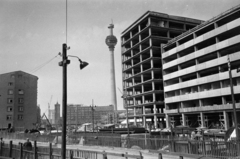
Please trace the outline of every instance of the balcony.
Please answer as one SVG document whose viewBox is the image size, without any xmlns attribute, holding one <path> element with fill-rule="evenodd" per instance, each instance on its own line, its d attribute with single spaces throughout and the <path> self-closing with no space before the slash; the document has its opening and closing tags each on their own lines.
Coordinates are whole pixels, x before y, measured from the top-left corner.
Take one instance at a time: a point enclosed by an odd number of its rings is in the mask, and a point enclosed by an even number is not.
<svg viewBox="0 0 240 159">
<path fill-rule="evenodd" d="M 168 114 L 182 113 L 197 112 L 206 112 L 215 111 L 213 112 L 220 110 L 218 111 L 228 110 L 232 110 L 233 108 L 232 104 L 224 104 L 222 105 L 218 105 L 208 106 L 196 107 L 184 108 L 176 109 L 166 110 L 165 108 L 165 113 Z M 240 103 L 236 103 L 236 109 L 240 109 Z"/>
<path fill-rule="evenodd" d="M 223 72 L 221 73 L 220 73 L 204 77 L 196 79 L 191 80 L 184 82 L 171 85 L 167 86 L 164 87 L 164 91 L 167 92 L 180 89 L 187 87 L 190 87 L 199 85 L 207 83 L 209 83 L 222 80 L 229 79 L 229 73 L 227 72 Z M 240 73 L 238 73 L 237 74 L 236 69 L 232 70 L 233 79 L 235 77 L 240 77 Z"/>
<path fill-rule="evenodd" d="M 164 58 L 184 49 L 194 45 L 208 39 L 212 37 L 222 33 L 228 30 L 230 30 L 239 26 L 240 22 L 240 18 L 237 19 L 222 26 L 206 33 L 200 36 L 198 36 L 198 37 L 183 44 L 168 51 L 163 53 L 162 56 Z"/>
</svg>

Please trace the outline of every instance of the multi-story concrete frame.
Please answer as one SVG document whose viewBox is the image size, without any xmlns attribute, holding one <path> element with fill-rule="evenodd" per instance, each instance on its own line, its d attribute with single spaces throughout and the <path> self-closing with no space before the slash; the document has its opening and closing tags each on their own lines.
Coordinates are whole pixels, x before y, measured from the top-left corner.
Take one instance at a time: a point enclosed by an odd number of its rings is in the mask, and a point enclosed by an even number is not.
<svg viewBox="0 0 240 159">
<path fill-rule="evenodd" d="M 122 46 L 122 60 L 123 82 L 123 90 L 129 95 L 124 99 L 126 99 L 128 108 L 134 110 L 134 115 L 130 115 L 129 118 L 134 118 L 135 126 L 137 123 L 137 119 L 142 121 L 142 125 L 146 127 L 146 120 L 151 121 L 156 128 L 160 123 L 165 124 L 164 120 L 165 116 L 164 111 L 164 101 L 162 77 L 161 48 L 161 44 L 165 44 L 169 40 L 177 36 L 201 23 L 202 21 L 194 19 L 176 16 L 174 16 L 156 12 L 148 11 L 138 19 L 131 25 L 125 30 L 123 31 L 121 36 Z"/>
<path fill-rule="evenodd" d="M 231 62 L 231 71 L 233 78 L 233 86 L 235 93 L 235 99 L 238 117 L 239 116 L 240 102 L 240 73 L 237 73 L 237 69 L 240 65 L 240 6 L 237 6 L 207 21 L 170 41 L 163 48 L 162 60 L 163 62 L 163 73 L 166 109 L 165 110 L 167 122 L 167 127 L 170 127 L 170 124 L 175 125 L 183 125 L 193 127 L 203 126 L 201 127 L 228 129 L 229 127 L 234 125 L 233 118 L 233 105 L 232 105 L 228 65 L 228 55 Z"/>
<path fill-rule="evenodd" d="M 22 129 L 20 130 L 35 128 L 35 126 L 37 122 L 37 85 L 38 77 L 21 71 L 16 71 L 14 72 L 6 73 L 0 75 L 0 126 L 5 128 L 9 128 L 12 127 L 16 130 Z"/>
</svg>

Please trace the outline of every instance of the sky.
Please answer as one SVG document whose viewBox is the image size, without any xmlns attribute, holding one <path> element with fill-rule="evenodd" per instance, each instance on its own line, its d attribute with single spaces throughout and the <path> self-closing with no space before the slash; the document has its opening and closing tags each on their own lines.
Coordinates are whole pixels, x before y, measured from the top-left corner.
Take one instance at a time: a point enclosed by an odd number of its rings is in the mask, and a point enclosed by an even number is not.
<svg viewBox="0 0 240 159">
<path fill-rule="evenodd" d="M 103 106 L 110 105 L 110 52 L 104 41 L 109 34 L 108 26 L 113 20 L 114 26 L 113 34 L 119 39 L 114 53 L 115 59 L 115 67 L 117 94 L 117 101 L 118 109 L 123 109 L 123 103 L 119 89 L 122 90 L 121 41 L 121 33 L 136 20 L 142 15 L 148 11 L 153 11 L 203 20 L 207 20 L 235 6 L 240 4 L 240 0 L 66 0 L 0 0 L 0 74 L 16 71 L 20 70 L 34 75 L 38 77 L 38 100 L 42 113 L 46 112 L 49 102 L 52 109 L 55 103 L 62 103 L 62 68 L 58 64 L 62 58 L 57 54 L 62 51 L 62 44 L 66 43 L 70 48 L 66 54 L 77 56 L 84 61 L 86 61 L 90 64 L 82 70 L 79 69 L 79 61 L 75 58 L 68 58 L 72 61 L 68 66 L 67 70 L 68 82 L 68 104 L 82 104 L 86 106 L 93 104 L 97 106 Z"/>
</svg>

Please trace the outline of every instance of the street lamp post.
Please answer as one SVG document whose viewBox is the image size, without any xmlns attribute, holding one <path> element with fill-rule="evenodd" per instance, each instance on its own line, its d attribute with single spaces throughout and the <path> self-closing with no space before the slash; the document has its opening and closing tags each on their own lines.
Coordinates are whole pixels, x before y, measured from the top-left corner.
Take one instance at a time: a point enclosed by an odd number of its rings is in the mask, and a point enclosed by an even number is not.
<svg viewBox="0 0 240 159">
<path fill-rule="evenodd" d="M 62 117 L 63 121 L 62 126 L 62 140 L 61 147 L 62 153 L 61 151 L 62 159 L 66 158 L 66 128 L 67 106 L 67 64 L 71 63 L 70 62 L 67 57 L 67 45 L 65 44 L 63 44 L 62 53 L 62 60 L 59 65 L 63 67 L 63 74 L 62 79 L 63 77 L 63 86 L 62 103 Z"/>
<path fill-rule="evenodd" d="M 94 107 L 93 101 L 92 99 L 92 105 L 90 105 L 91 110 L 92 114 L 92 128 L 94 133 L 94 111 L 95 109 L 93 108 L 97 106 L 95 105 Z"/>
<path fill-rule="evenodd" d="M 62 134 L 61 153 L 62 159 L 66 159 L 66 132 L 67 124 L 66 126 L 67 114 L 67 65 L 70 64 L 70 60 L 68 60 L 67 51 L 67 49 L 70 49 L 67 46 L 67 44 L 63 44 L 62 47 L 62 60 L 63 61 L 59 62 L 59 66 L 62 66 L 63 74 L 62 79 L 63 77 L 63 82 L 62 103 Z M 88 63 L 83 61 L 76 56 L 74 56 L 68 55 L 71 57 L 75 57 L 79 59 L 80 65 L 80 69 L 82 69 L 88 65 Z"/>
<path fill-rule="evenodd" d="M 122 97 L 123 98 L 124 98 L 126 110 L 126 118 L 127 122 L 126 120 L 127 124 L 127 148 L 129 144 L 129 135 L 130 137 L 129 132 L 129 128 L 128 115 L 128 106 L 127 99 L 128 95 L 124 93 Z"/>
<path fill-rule="evenodd" d="M 234 123 L 236 135 L 236 140 L 237 142 L 239 141 L 239 137 L 238 134 L 239 136 L 238 125 L 237 120 L 236 107 L 235 103 L 234 92 L 232 79 L 231 64 L 230 58 L 228 53 L 228 65 L 229 75 L 230 83 L 231 95 L 233 108 L 234 120 L 235 125 Z M 237 144 L 237 148 L 238 148 L 239 148 L 238 143 Z M 239 150 L 239 149 L 236 149 L 238 150 Z"/>
</svg>

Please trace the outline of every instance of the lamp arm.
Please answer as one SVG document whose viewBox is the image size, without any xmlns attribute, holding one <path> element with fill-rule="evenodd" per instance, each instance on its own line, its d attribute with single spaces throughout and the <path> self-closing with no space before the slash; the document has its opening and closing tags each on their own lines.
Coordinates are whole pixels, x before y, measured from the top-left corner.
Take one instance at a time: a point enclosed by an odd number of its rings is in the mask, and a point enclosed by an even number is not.
<svg viewBox="0 0 240 159">
<path fill-rule="evenodd" d="M 68 57 L 73 57 L 78 58 L 78 59 L 82 64 L 82 61 L 79 57 L 72 55 L 68 55 Z"/>
</svg>

